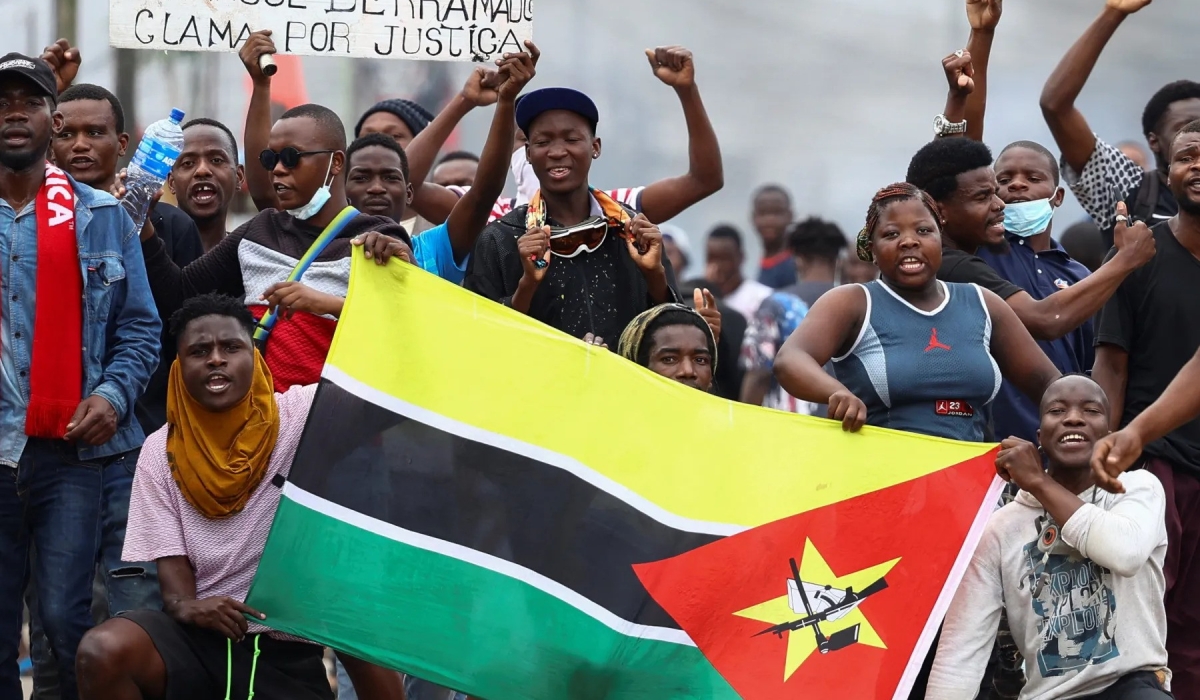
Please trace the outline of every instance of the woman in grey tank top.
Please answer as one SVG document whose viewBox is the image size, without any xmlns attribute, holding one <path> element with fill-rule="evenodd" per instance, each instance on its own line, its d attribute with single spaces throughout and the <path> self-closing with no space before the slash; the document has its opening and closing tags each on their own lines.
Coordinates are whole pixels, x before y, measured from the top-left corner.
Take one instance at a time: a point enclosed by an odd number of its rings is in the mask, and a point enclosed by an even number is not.
<svg viewBox="0 0 1200 700">
<path fill-rule="evenodd" d="M 1060 375 L 1013 312 L 998 296 L 971 284 L 945 284 L 935 278 L 943 256 L 938 204 L 916 187 L 902 183 L 886 187 L 874 197 L 858 242 L 859 257 L 874 262 L 881 272 L 879 281 L 834 289 L 819 300 L 781 350 L 775 364 L 776 377 L 787 392 L 801 400 L 829 403 L 829 417 L 842 422 L 845 430 L 856 431 L 865 424 L 962 440 L 982 441 L 989 436 L 989 406 L 1004 375 L 1036 402 L 1047 385 Z M 836 378 L 821 368 L 832 359 Z"/>
</svg>

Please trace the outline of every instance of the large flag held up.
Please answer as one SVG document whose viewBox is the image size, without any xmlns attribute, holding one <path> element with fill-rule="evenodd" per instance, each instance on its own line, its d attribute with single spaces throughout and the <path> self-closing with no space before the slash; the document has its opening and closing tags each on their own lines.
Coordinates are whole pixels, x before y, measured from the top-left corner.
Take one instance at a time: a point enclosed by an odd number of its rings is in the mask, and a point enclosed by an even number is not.
<svg viewBox="0 0 1200 700">
<path fill-rule="evenodd" d="M 817 697 L 906 698 L 998 493 L 990 447 L 871 429 L 847 435 L 833 422 L 734 404 L 680 385 L 399 262 L 380 268 L 355 256 L 347 303 L 249 600 L 276 628 L 489 700 L 632 700 Z"/>
</svg>

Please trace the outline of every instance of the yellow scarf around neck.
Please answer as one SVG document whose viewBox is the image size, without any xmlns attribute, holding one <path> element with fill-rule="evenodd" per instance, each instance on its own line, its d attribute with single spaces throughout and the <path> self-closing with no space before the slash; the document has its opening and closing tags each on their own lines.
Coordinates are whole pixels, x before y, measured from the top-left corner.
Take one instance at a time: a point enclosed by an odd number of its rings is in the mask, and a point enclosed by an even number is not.
<svg viewBox="0 0 1200 700">
<path fill-rule="evenodd" d="M 170 371 L 167 407 L 167 457 L 172 476 L 186 500 L 201 514 L 212 519 L 227 518 L 240 512 L 265 475 L 279 433 L 279 415 L 273 387 L 273 377 L 256 348 L 254 378 L 249 392 L 239 403 L 226 411 L 217 413 L 206 410 L 192 397 L 183 383 L 179 361 L 175 360 Z"/>
</svg>

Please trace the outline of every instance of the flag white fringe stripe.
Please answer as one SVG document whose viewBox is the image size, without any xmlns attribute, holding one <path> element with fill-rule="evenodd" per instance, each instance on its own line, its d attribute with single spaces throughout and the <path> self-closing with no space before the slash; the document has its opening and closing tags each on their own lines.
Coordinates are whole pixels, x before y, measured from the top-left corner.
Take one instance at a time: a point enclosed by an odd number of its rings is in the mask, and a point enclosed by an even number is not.
<svg viewBox="0 0 1200 700">
<path fill-rule="evenodd" d="M 516 580 L 549 595 L 578 610 L 624 636 L 696 647 L 689 635 L 681 630 L 635 624 L 623 619 L 559 583 L 519 565 L 473 549 L 410 531 L 368 516 L 315 495 L 290 482 L 284 485 L 282 496 L 310 510 L 388 539 L 464 562 Z"/>
<path fill-rule="evenodd" d="M 904 700 L 908 698 L 926 657 L 939 630 L 944 617 L 949 608 L 985 530 L 988 521 L 995 510 L 1005 484 L 997 475 L 993 481 L 980 507 L 952 568 L 944 584 L 930 616 L 925 625 L 892 700 Z"/>
<path fill-rule="evenodd" d="M 717 536 L 731 536 L 750 529 L 739 525 L 697 520 L 677 515 L 655 504 L 634 491 L 599 473 L 575 459 L 544 448 L 458 421 L 407 402 L 377 389 L 354 378 L 331 364 L 326 364 L 321 376 L 354 395 L 389 411 L 409 418 L 447 433 L 526 457 L 566 471 L 613 496 L 662 524 L 677 530 Z"/>
</svg>

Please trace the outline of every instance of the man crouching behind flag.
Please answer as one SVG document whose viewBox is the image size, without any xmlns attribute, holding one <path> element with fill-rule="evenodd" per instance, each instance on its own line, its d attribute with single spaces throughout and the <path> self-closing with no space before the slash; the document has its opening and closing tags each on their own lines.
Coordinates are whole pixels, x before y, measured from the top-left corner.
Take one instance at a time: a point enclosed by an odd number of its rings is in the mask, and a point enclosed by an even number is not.
<svg viewBox="0 0 1200 700">
<path fill-rule="evenodd" d="M 211 293 L 188 300 L 170 321 L 179 351 L 168 381 L 168 426 L 146 439 L 133 486 L 124 559 L 157 560 L 165 610 L 138 610 L 105 622 L 85 636 L 78 653 L 80 698 L 184 700 L 256 696 L 263 700 L 302 700 L 333 699 L 319 645 L 265 628 L 266 615 L 243 603 L 254 577 L 316 390 L 316 385 L 297 386 L 281 394 L 274 393 L 271 374 L 252 340 L 255 321 L 240 300 Z M 400 677 L 396 673 L 341 656 L 362 698 L 403 699 Z"/>
</svg>

